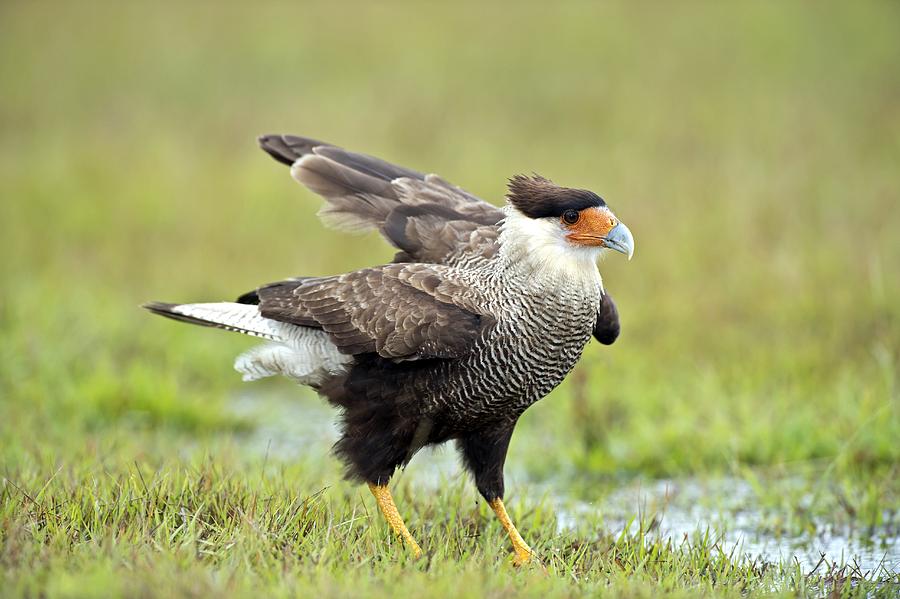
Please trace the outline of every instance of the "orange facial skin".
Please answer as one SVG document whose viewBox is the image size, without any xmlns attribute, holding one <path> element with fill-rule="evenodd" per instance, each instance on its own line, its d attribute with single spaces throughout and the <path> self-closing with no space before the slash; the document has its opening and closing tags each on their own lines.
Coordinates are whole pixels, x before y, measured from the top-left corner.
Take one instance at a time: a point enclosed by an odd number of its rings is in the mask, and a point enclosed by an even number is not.
<svg viewBox="0 0 900 599">
<path fill-rule="evenodd" d="M 575 244 L 593 247 L 604 247 L 604 239 L 609 232 L 618 222 L 614 215 L 606 207 L 594 207 L 580 211 L 578 220 L 573 224 L 568 224 L 561 218 L 562 225 L 570 231 L 566 236 L 569 241 Z"/>
</svg>

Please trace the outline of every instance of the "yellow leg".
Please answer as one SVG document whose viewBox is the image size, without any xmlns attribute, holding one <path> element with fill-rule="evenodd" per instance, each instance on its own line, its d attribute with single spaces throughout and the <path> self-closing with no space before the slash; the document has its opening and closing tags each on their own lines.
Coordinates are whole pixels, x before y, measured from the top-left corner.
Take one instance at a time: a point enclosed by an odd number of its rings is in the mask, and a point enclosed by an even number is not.
<svg viewBox="0 0 900 599">
<path fill-rule="evenodd" d="M 507 533 L 512 543 L 515 553 L 515 557 L 513 562 L 515 566 L 520 566 L 529 562 L 534 555 L 531 549 L 521 536 L 512 522 L 504 506 L 502 499 L 497 498 L 489 502 L 489 504 L 496 514 Z"/>
<path fill-rule="evenodd" d="M 390 491 L 387 485 L 377 485 L 369 483 L 369 488 L 376 500 L 380 509 L 391 528 L 406 544 L 417 558 L 421 556 L 422 552 L 419 546 L 413 538 L 404 523 L 398 511 L 394 502 Z"/>
</svg>

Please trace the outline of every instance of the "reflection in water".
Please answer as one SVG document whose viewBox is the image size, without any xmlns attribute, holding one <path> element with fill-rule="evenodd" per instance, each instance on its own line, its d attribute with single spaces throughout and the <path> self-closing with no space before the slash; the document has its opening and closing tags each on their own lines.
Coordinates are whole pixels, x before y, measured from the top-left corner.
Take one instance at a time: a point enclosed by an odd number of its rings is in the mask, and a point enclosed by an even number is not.
<svg viewBox="0 0 900 599">
<path fill-rule="evenodd" d="M 586 520 L 601 520 L 606 531 L 617 534 L 627 527 L 635 533 L 640 523 L 654 535 L 678 542 L 708 531 L 719 540 L 724 552 L 773 563 L 798 563 L 806 574 L 818 566 L 851 564 L 863 571 L 900 572 L 900 538 L 896 522 L 874 529 L 861 530 L 848 526 L 837 526 L 817 521 L 814 532 L 793 536 L 766 532 L 773 513 L 761 509 L 756 491 L 747 481 L 728 477 L 709 480 L 690 479 L 639 481 L 619 486 L 600 501 L 590 502 L 557 494 L 566 485 L 530 480 L 523 468 L 517 468 L 512 456 L 507 468 L 509 486 L 519 488 L 525 485 L 544 491 L 542 497 L 554 506 L 560 532 L 573 530 Z M 244 393 L 232 403 L 236 414 L 255 419 L 259 426 L 244 441 L 247 450 L 269 455 L 269 459 L 289 461 L 304 455 L 325 455 L 338 437 L 334 410 L 308 390 L 302 388 L 287 401 L 281 391 Z M 397 475 L 419 486 L 434 490 L 462 474 L 454 451 L 448 447 L 422 451 L 411 468 Z M 809 485 L 809 481 L 797 480 L 796 485 Z M 710 506 L 709 498 L 715 498 L 715 507 Z"/>
</svg>

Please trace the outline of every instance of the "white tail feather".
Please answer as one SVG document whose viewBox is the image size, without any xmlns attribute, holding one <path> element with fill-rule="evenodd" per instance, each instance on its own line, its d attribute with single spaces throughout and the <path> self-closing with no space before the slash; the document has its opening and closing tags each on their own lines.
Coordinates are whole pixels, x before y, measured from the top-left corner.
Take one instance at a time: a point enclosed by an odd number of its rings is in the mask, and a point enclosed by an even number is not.
<svg viewBox="0 0 900 599">
<path fill-rule="evenodd" d="M 234 331 L 275 341 L 284 341 L 290 334 L 290 329 L 297 328 L 293 325 L 283 323 L 265 318 L 259 313 L 258 306 L 254 305 L 228 302 L 181 304 L 170 307 L 170 311 L 176 314 Z"/>
<path fill-rule="evenodd" d="M 259 312 L 257 305 L 226 302 L 175 305 L 156 303 L 147 304 L 147 308 L 162 315 L 196 324 L 215 327 L 267 339 L 272 342 L 254 348 L 238 356 L 234 365 L 235 369 L 242 374 L 245 382 L 276 375 L 284 375 L 302 384 L 319 385 L 329 376 L 341 372 L 353 358 L 341 353 L 322 330 L 277 321 L 263 317 Z"/>
</svg>

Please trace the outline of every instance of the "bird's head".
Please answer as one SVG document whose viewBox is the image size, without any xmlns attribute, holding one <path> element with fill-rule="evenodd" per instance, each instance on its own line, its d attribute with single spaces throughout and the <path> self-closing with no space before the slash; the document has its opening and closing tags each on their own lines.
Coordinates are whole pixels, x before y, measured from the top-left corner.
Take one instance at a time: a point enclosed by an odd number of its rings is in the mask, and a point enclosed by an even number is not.
<svg viewBox="0 0 900 599">
<path fill-rule="evenodd" d="M 560 187 L 544 177 L 517 175 L 510 179 L 507 199 L 511 207 L 508 212 L 505 228 L 512 230 L 536 251 L 547 254 L 548 260 L 570 256 L 593 262 L 607 249 L 623 253 L 630 259 L 634 252 L 634 240 L 629 228 L 619 221 L 600 196 L 588 190 Z M 563 254 L 554 257 L 549 254 Z"/>
</svg>

